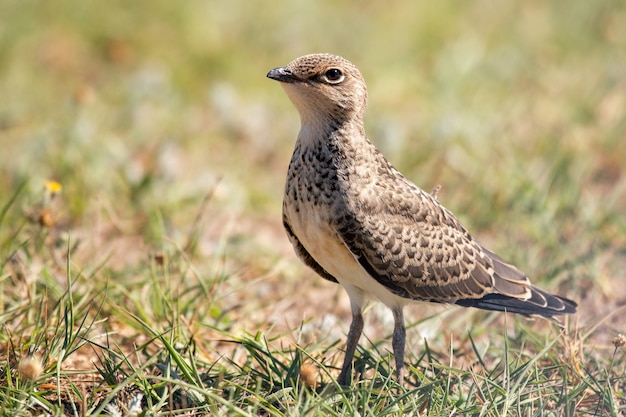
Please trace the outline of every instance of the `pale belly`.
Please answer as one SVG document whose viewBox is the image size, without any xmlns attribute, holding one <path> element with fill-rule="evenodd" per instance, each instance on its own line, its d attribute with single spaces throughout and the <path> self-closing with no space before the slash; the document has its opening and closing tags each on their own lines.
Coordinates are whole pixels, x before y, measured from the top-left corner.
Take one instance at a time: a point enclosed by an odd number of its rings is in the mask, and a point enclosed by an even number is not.
<svg viewBox="0 0 626 417">
<path fill-rule="evenodd" d="M 329 223 L 322 219 L 318 211 L 312 209 L 303 211 L 301 206 L 300 213 L 287 209 L 285 213 L 289 219 L 291 228 L 294 233 L 310 255 L 345 288 L 349 295 L 353 304 L 355 303 L 361 306 L 367 298 L 377 299 L 391 308 L 406 305 L 410 300 L 395 295 L 372 277 L 363 269 L 354 256 L 333 231 Z"/>
</svg>

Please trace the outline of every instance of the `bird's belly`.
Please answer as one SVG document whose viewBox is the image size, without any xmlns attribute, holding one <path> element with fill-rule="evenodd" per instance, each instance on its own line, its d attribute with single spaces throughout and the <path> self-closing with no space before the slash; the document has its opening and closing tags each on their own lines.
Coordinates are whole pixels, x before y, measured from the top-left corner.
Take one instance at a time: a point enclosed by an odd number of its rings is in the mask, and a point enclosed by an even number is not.
<svg viewBox="0 0 626 417">
<path fill-rule="evenodd" d="M 289 220 L 292 231 L 314 260 L 335 278 L 350 294 L 352 289 L 358 289 L 365 297 L 378 299 L 386 305 L 392 307 L 406 304 L 409 300 L 398 296 L 394 294 L 368 274 L 362 267 L 337 234 L 333 232 L 332 227 L 328 221 L 322 218 L 319 210 L 313 209 L 307 210 L 300 207 L 300 211 L 286 210 L 285 214 Z"/>
</svg>

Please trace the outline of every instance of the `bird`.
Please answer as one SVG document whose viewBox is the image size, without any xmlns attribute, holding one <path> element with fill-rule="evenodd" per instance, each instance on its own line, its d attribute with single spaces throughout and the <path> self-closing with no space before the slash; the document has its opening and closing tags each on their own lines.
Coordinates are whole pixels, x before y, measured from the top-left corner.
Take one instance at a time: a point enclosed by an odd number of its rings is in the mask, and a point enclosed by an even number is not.
<svg viewBox="0 0 626 417">
<path fill-rule="evenodd" d="M 524 273 L 476 241 L 454 215 L 439 202 L 435 191 L 427 193 L 401 174 L 383 155 L 367 137 L 364 126 L 364 115 L 368 97 L 366 84 L 359 69 L 345 58 L 329 53 L 303 55 L 285 66 L 274 68 L 267 73 L 268 78 L 278 81 L 299 113 L 301 124 L 287 173 L 282 210 L 283 225 L 298 257 L 324 279 L 342 285 L 349 296 L 352 318 L 347 337 L 344 360 L 337 382 L 341 385 L 351 384 L 353 357 L 364 326 L 362 311 L 368 300 L 379 300 L 392 311 L 394 320 L 392 339 L 396 381 L 402 385 L 406 334 L 403 312 L 406 305 L 415 302 L 431 302 L 542 317 L 556 321 L 558 316 L 576 313 L 576 302 L 535 287 Z"/>
</svg>

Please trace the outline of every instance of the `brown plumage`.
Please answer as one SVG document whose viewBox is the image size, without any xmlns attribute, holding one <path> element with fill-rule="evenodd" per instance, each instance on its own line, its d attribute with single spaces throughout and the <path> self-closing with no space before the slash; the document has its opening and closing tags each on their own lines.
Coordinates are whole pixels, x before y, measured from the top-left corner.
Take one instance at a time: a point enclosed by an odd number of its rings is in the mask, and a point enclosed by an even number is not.
<svg viewBox="0 0 626 417">
<path fill-rule="evenodd" d="M 267 76 L 280 82 L 300 114 L 301 128 L 288 171 L 283 207 L 283 223 L 298 256 L 322 277 L 341 284 L 350 296 L 353 317 L 343 366 L 338 381 L 343 384 L 348 381 L 353 355 L 363 327 L 362 310 L 367 298 L 377 298 L 391 308 L 395 322 L 393 344 L 398 381 L 402 381 L 405 334 L 402 310 L 405 304 L 412 301 L 427 301 L 547 317 L 575 313 L 576 303 L 565 298 L 549 294 L 533 286 L 526 275 L 475 241 L 459 221 L 429 193 L 424 192 L 395 169 L 365 136 L 363 120 L 367 99 L 366 85 L 358 69 L 344 58 L 328 54 L 315 54 L 300 57 L 286 66 L 271 70 Z"/>
</svg>

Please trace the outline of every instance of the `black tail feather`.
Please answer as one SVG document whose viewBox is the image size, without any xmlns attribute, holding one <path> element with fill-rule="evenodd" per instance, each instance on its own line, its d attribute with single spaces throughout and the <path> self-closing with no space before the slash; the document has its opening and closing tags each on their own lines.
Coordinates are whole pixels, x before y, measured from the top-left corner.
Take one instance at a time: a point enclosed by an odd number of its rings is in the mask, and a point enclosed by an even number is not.
<svg viewBox="0 0 626 417">
<path fill-rule="evenodd" d="M 466 299 L 458 300 L 455 304 L 466 307 L 471 307 L 489 310 L 510 312 L 529 316 L 533 315 L 537 315 L 549 318 L 556 316 L 575 313 L 577 305 L 575 302 L 566 298 L 549 294 L 536 288 L 532 288 L 532 295 L 530 299 L 525 300 L 498 294 L 489 294 L 479 299 Z"/>
</svg>

